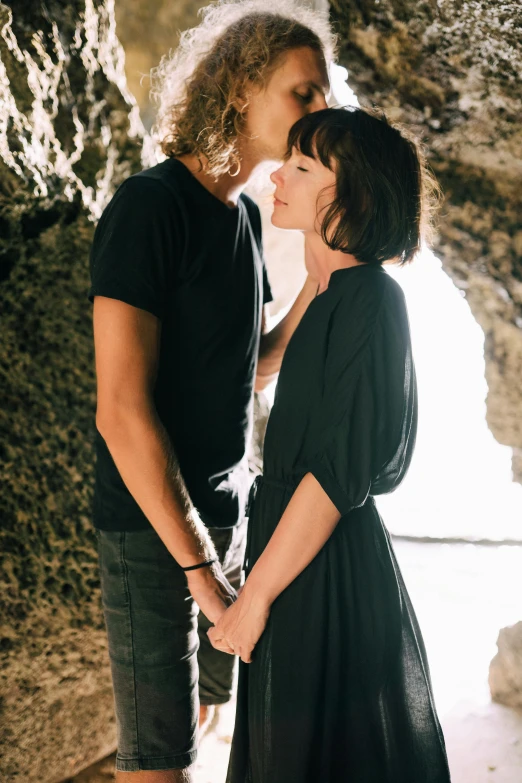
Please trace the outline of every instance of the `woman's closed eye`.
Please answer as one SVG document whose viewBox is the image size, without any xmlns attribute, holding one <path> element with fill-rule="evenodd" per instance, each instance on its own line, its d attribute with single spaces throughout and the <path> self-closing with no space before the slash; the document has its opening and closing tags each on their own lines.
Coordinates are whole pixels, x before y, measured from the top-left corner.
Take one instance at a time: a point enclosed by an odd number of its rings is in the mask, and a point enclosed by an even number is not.
<svg viewBox="0 0 522 783">
<path fill-rule="evenodd" d="M 297 169 L 304 172 L 308 172 L 309 170 L 303 167 L 299 166 L 297 166 Z"/>
</svg>

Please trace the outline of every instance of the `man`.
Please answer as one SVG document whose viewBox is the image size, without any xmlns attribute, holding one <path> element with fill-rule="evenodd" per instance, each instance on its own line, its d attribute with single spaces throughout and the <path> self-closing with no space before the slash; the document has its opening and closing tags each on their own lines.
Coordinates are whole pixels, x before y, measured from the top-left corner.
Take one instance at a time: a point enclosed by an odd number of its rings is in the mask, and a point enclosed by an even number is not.
<svg viewBox="0 0 522 783">
<path fill-rule="evenodd" d="M 108 634 L 118 727 L 117 782 L 191 782 L 190 767 L 196 756 L 198 712 L 203 723 L 211 706 L 230 700 L 234 658 L 213 649 L 205 633 L 234 599 L 241 577 L 246 525 L 244 510 L 249 481 L 245 453 L 252 428 L 252 388 L 261 389 L 276 376 L 289 339 L 318 287 L 309 277 L 290 311 L 273 330 L 263 335 L 263 306 L 271 297 L 262 254 L 259 209 L 241 192 L 260 163 L 283 157 L 289 128 L 302 115 L 325 107 L 331 42 L 324 21 L 295 5 L 289 15 L 271 15 L 252 3 L 224 3 L 210 9 L 199 28 L 184 37 L 174 58 L 163 66 L 162 148 L 169 159 L 123 183 L 102 216 L 95 235 L 91 260 L 98 397 L 97 412 L 97 460 L 94 519 L 98 532 L 103 602 Z M 167 99 L 173 85 L 179 90 L 175 100 Z"/>
</svg>

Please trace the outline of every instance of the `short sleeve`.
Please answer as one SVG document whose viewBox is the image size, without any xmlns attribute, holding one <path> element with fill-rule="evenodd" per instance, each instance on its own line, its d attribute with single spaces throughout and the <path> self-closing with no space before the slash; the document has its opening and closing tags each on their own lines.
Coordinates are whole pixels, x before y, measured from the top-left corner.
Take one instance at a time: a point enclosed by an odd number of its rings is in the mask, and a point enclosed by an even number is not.
<svg viewBox="0 0 522 783">
<path fill-rule="evenodd" d="M 267 304 L 273 301 L 273 296 L 267 273 L 266 264 L 263 256 L 263 304 Z"/>
<path fill-rule="evenodd" d="M 411 360 L 408 328 L 400 313 L 396 311 L 397 303 L 389 300 L 389 289 L 385 288 L 380 297 L 372 294 L 365 299 L 364 292 L 346 313 L 341 306 L 333 316 L 326 361 L 323 397 L 314 422 L 317 446 L 308 468 L 321 485 L 342 516 L 362 505 L 379 484 L 379 492 L 392 490 L 402 478 L 413 447 L 415 426 L 414 417 L 415 380 L 406 367 Z"/>
<path fill-rule="evenodd" d="M 139 175 L 130 178 L 122 184 L 105 210 L 96 229 L 90 257 L 91 283 L 89 294 L 91 301 L 98 295 L 120 300 L 135 307 L 148 311 L 160 319 L 164 319 L 168 292 L 171 286 L 179 252 L 180 217 L 177 205 L 170 191 L 154 179 Z"/>
<path fill-rule="evenodd" d="M 243 195 L 244 202 L 246 207 L 257 247 L 262 261 L 262 285 L 263 283 L 262 300 L 263 304 L 267 304 L 274 300 L 268 277 L 265 258 L 264 254 L 262 232 L 262 225 L 260 212 L 258 206 L 250 197 Z"/>
</svg>

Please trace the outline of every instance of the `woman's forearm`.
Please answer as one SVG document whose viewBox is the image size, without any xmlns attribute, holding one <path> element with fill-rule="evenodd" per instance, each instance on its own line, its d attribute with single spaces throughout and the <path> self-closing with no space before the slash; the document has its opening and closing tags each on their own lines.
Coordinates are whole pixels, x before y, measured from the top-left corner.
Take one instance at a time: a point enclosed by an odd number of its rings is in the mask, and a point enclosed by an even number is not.
<svg viewBox="0 0 522 783">
<path fill-rule="evenodd" d="M 250 573 L 243 589 L 255 601 L 270 605 L 285 588 L 300 574 L 319 552 L 332 534 L 341 516 L 337 509 L 314 476 L 308 472 L 303 478 L 293 495 L 267 546 Z"/>
</svg>

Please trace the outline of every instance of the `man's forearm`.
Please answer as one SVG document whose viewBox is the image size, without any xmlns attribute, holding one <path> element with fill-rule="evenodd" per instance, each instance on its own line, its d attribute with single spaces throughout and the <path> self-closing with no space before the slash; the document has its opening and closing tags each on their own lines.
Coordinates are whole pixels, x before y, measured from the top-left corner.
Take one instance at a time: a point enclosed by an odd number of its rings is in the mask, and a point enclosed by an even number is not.
<svg viewBox="0 0 522 783">
<path fill-rule="evenodd" d="M 326 543 L 340 520 L 340 513 L 312 474 L 306 474 L 295 491 L 269 542 L 250 573 L 243 590 L 246 594 L 266 605 L 270 605 L 277 597 L 306 567 L 314 558 Z"/>
<path fill-rule="evenodd" d="M 307 275 L 304 285 L 289 311 L 273 329 L 261 336 L 255 390 L 260 391 L 268 385 L 276 376 L 280 369 L 284 353 L 289 341 L 310 303 L 316 297 L 318 285 L 316 281 Z"/>
<path fill-rule="evenodd" d="M 146 411 L 115 411 L 105 423 L 98 421 L 98 427 L 103 437 L 126 486 L 176 561 L 183 567 L 192 565 L 215 556 L 215 550 L 205 527 L 194 510 L 180 472 L 172 444 L 154 408 Z"/>
</svg>

